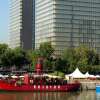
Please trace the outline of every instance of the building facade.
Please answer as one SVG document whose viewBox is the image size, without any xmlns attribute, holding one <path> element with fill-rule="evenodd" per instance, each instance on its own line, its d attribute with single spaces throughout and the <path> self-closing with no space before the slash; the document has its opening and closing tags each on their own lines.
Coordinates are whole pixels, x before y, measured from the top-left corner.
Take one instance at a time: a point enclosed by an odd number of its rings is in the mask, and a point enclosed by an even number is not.
<svg viewBox="0 0 100 100">
<path fill-rule="evenodd" d="M 34 16 L 35 12 L 35 8 L 34 3 L 35 5 L 35 0 L 10 0 L 10 18 L 9 33 L 9 45 L 11 48 L 20 47 L 26 50 L 34 48 L 35 38 L 34 40 L 35 34 L 35 16 L 34 18 L 35 14 Z"/>
<path fill-rule="evenodd" d="M 90 48 L 95 48 L 100 54 L 100 0 L 36 0 L 35 4 L 36 8 L 35 13 L 36 11 L 35 19 L 36 23 L 35 21 L 35 47 L 38 48 L 41 42 L 51 42 L 51 43 L 55 49 L 57 54 L 61 53 L 63 50 L 69 47 L 77 47 L 81 45 L 85 45 L 89 47 Z"/>
</svg>

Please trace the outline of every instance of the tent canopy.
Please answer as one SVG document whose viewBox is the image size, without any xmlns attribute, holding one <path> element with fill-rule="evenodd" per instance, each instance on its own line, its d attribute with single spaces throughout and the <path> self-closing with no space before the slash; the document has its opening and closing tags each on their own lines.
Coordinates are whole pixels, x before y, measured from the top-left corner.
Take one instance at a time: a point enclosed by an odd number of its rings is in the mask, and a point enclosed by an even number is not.
<svg viewBox="0 0 100 100">
<path fill-rule="evenodd" d="M 77 67 L 74 72 L 68 75 L 69 76 L 75 78 L 86 78 L 84 74 L 80 72 L 80 71 Z"/>
<path fill-rule="evenodd" d="M 62 78 L 59 76 L 47 74 L 43 74 L 43 76 L 46 76 L 50 78 Z"/>
<path fill-rule="evenodd" d="M 0 77 L 3 77 L 2 73 L 1 75 L 0 73 Z"/>
<path fill-rule="evenodd" d="M 91 75 L 87 72 L 86 71 L 85 75 L 87 78 Z"/>
<path fill-rule="evenodd" d="M 87 77 L 85 78 L 95 78 L 97 77 L 95 76 L 100 77 L 99 75 L 94 76 L 96 75 L 92 75 L 87 72 L 86 72 L 85 76 Z"/>
</svg>

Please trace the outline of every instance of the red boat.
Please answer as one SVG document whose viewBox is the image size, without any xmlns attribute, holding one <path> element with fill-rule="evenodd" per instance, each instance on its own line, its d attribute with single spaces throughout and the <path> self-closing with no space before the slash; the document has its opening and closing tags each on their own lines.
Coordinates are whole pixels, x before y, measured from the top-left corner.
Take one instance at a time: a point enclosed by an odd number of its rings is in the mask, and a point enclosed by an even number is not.
<svg viewBox="0 0 100 100">
<path fill-rule="evenodd" d="M 21 91 L 25 92 L 34 91 L 38 91 L 42 92 L 43 90 L 43 92 L 50 91 L 56 91 L 61 92 L 68 91 L 66 92 L 74 91 L 78 90 L 80 87 L 80 83 L 76 82 L 77 83 L 67 83 L 67 81 L 63 79 L 56 78 L 54 79 L 55 78 L 50 78 L 43 76 L 41 75 L 43 75 L 42 68 L 42 64 L 39 62 L 41 62 L 40 59 L 36 67 L 36 70 L 37 74 L 36 72 L 37 77 L 34 77 L 34 74 L 33 76 L 26 73 L 24 76 L 24 78 L 20 79 L 21 78 L 15 79 L 10 79 L 12 78 L 8 79 L 10 78 L 6 79 L 1 79 L 0 82 L 0 90 L 7 91 L 17 91 L 21 92 Z"/>
<path fill-rule="evenodd" d="M 28 85 L 14 86 L 16 85 L 6 83 L 2 81 L 0 81 L 0 90 L 7 91 L 17 91 L 21 92 L 22 91 L 26 92 L 33 91 L 45 91 L 43 92 L 48 91 L 56 91 L 61 92 L 68 91 L 66 92 L 74 91 L 78 90 L 80 86 L 81 85 L 77 83 L 62 85 L 52 85 L 54 86 L 50 85 Z"/>
</svg>

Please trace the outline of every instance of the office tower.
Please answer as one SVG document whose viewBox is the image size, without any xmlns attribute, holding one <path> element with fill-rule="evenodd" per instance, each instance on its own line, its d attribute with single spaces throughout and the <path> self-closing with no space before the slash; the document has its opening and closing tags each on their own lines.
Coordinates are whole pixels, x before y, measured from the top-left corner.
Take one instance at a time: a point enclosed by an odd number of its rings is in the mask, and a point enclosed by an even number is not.
<svg viewBox="0 0 100 100">
<path fill-rule="evenodd" d="M 35 12 L 36 12 L 35 18 L 36 20 L 35 25 L 36 25 L 35 29 L 36 35 L 35 34 L 36 42 L 36 48 L 38 48 L 41 42 L 47 42 L 47 41 L 51 42 L 51 43 L 55 49 L 57 54 L 60 54 L 65 48 L 72 47 L 77 47 L 81 45 L 86 45 L 90 48 L 95 48 L 99 53 L 100 51 L 100 0 L 36 0 L 35 4 L 36 8 Z"/>
<path fill-rule="evenodd" d="M 35 29 L 35 16 L 34 18 L 35 10 L 35 0 L 10 0 L 10 18 L 9 33 L 9 45 L 11 48 L 20 47 L 26 50 L 28 50 L 34 48 L 34 45 L 35 41 L 34 43 L 35 39 L 34 41 Z"/>
</svg>

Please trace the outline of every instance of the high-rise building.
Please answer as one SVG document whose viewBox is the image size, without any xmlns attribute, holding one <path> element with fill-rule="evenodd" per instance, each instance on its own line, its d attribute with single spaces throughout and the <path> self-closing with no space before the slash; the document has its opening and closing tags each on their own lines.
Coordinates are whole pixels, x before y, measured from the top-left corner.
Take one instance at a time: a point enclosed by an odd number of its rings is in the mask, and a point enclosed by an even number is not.
<svg viewBox="0 0 100 100">
<path fill-rule="evenodd" d="M 10 0 L 10 18 L 9 33 L 9 45 L 11 48 L 20 47 L 27 50 L 30 49 L 34 48 L 35 38 L 34 40 L 35 32 L 35 16 L 34 18 L 35 14 L 35 0 Z"/>
<path fill-rule="evenodd" d="M 62 52 L 65 48 L 70 47 L 77 47 L 84 44 L 91 48 L 95 48 L 100 54 L 100 0 L 36 0 L 35 5 L 36 6 L 35 11 L 36 12 L 35 19 L 36 20 L 35 25 L 35 38 L 36 48 L 38 48 L 41 42 L 47 42 L 47 41 L 51 42 L 57 53 L 58 54 Z"/>
</svg>

